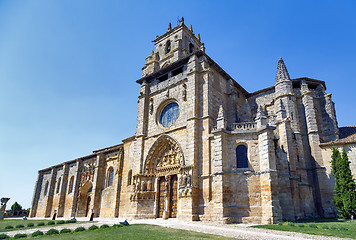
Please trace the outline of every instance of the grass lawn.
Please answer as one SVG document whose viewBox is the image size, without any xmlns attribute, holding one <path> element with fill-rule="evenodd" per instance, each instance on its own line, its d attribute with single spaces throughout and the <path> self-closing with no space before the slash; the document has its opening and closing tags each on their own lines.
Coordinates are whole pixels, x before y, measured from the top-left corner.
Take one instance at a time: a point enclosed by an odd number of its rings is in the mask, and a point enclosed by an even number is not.
<svg viewBox="0 0 356 240">
<path fill-rule="evenodd" d="M 4 232 L 11 231 L 29 229 L 34 228 L 49 227 L 53 226 L 58 226 L 62 225 L 64 226 L 68 223 L 61 224 L 57 224 L 60 220 L 53 221 L 55 222 L 55 225 L 48 225 L 48 222 L 50 222 L 50 220 L 32 220 L 12 219 L 6 219 L 0 221 L 0 232 Z M 11 226 L 14 227 L 10 229 L 6 229 L 7 226 Z M 38 226 L 39 223 L 44 223 L 44 226 Z M 29 228 L 28 224 L 32 224 L 31 223 L 35 225 L 31 227 L 31 225 Z M 23 225 L 25 227 L 15 227 L 19 225 Z"/>
<path fill-rule="evenodd" d="M 46 240 L 44 239 L 56 240 L 81 239 L 85 240 L 104 239 L 112 240 L 115 239 L 123 239 L 127 240 L 134 239 L 132 240 L 143 239 L 147 240 L 154 239 L 180 239 L 184 240 L 188 239 L 233 239 L 220 236 L 207 234 L 190 231 L 167 228 L 159 226 L 151 225 L 147 225 L 137 224 L 124 227 L 118 227 L 120 228 L 111 227 L 106 229 L 88 230 L 82 232 L 59 234 L 60 235 L 43 236 L 32 238 L 30 239 L 37 239 Z"/>
<path fill-rule="evenodd" d="M 352 238 L 356 239 L 356 221 L 352 222 L 340 219 L 315 219 L 313 220 L 309 220 L 293 222 L 283 222 L 282 226 L 281 224 L 269 225 L 259 225 L 253 227 L 260 228 L 271 229 L 276 230 L 296 232 L 311 234 L 317 235 L 332 236 Z"/>
</svg>

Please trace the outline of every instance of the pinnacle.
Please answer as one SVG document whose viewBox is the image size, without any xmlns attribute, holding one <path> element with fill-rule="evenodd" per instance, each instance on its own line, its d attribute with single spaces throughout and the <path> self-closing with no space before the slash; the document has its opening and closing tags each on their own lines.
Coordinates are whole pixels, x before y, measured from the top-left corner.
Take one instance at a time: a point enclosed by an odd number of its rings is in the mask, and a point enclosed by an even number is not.
<svg viewBox="0 0 356 240">
<path fill-rule="evenodd" d="M 288 71 L 282 58 L 279 58 L 277 70 L 276 79 L 276 83 L 287 80 L 290 80 L 290 77 Z"/>
</svg>

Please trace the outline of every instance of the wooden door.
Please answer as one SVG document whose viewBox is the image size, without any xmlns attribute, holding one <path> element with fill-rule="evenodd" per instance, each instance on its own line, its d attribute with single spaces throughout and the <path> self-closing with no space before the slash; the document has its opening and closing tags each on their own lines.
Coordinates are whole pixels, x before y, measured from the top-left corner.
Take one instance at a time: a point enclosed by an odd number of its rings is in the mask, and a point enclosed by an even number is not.
<svg viewBox="0 0 356 240">
<path fill-rule="evenodd" d="M 159 180 L 159 191 L 158 208 L 158 217 L 161 218 L 163 217 L 164 210 L 165 206 L 165 202 L 166 194 L 165 194 L 167 190 L 166 187 L 166 181 L 165 177 L 161 177 Z"/>
<path fill-rule="evenodd" d="M 177 215 L 177 190 L 178 186 L 177 175 L 173 175 L 171 178 L 170 189 L 170 216 L 171 218 L 175 218 Z"/>
</svg>

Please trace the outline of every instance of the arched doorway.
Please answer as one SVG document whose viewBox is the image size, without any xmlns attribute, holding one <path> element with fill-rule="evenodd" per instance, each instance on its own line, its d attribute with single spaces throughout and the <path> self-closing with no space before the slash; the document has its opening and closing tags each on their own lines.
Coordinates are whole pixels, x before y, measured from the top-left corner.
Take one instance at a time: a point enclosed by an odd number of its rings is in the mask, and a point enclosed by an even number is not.
<svg viewBox="0 0 356 240">
<path fill-rule="evenodd" d="M 156 182 L 155 187 L 156 198 L 155 205 L 155 216 L 159 218 L 164 218 L 164 219 L 177 217 L 178 193 L 178 179 L 185 171 L 183 154 L 180 147 L 176 141 L 169 136 L 163 135 L 153 144 L 147 156 L 143 170 L 144 174 L 141 178 L 148 178 L 145 176 L 148 176 Z"/>
<path fill-rule="evenodd" d="M 87 201 L 86 208 L 85 217 L 88 217 L 89 210 L 90 206 L 91 198 L 92 197 L 88 196 Z"/>
<path fill-rule="evenodd" d="M 90 182 L 86 182 L 80 190 L 78 197 L 77 214 L 78 217 L 87 217 L 91 206 L 92 195 L 91 197 L 92 189 L 92 183 Z"/>
</svg>

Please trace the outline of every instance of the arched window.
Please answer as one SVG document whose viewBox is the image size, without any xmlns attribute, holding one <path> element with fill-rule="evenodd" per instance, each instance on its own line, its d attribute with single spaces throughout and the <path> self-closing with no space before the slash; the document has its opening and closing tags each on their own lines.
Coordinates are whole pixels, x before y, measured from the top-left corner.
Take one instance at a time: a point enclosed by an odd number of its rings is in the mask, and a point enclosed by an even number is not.
<svg viewBox="0 0 356 240">
<path fill-rule="evenodd" d="M 131 185 L 132 177 L 132 170 L 129 170 L 128 175 L 127 184 L 128 186 Z"/>
<path fill-rule="evenodd" d="M 114 171 L 112 167 L 110 167 L 107 174 L 107 187 L 109 187 L 113 185 L 113 179 Z"/>
<path fill-rule="evenodd" d="M 248 162 L 247 151 L 247 147 L 244 145 L 238 145 L 236 149 L 236 156 L 237 168 L 248 168 Z"/>
<path fill-rule="evenodd" d="M 172 102 L 165 106 L 161 113 L 159 121 L 164 127 L 168 127 L 172 125 L 176 120 L 178 118 L 179 112 L 179 106 L 176 102 Z"/>
<path fill-rule="evenodd" d="M 46 196 L 48 191 L 48 186 L 49 184 L 47 180 L 46 183 L 44 191 L 44 196 Z"/>
<path fill-rule="evenodd" d="M 165 51 L 166 54 L 170 52 L 171 50 L 171 43 L 169 40 L 166 42 Z"/>
<path fill-rule="evenodd" d="M 191 43 L 189 43 L 189 53 L 192 53 L 194 50 L 194 45 Z"/>
<path fill-rule="evenodd" d="M 73 188 L 74 178 L 74 176 L 71 176 L 69 184 L 68 193 L 68 194 L 72 192 Z"/>
<path fill-rule="evenodd" d="M 61 180 L 61 176 L 58 180 L 56 193 L 58 194 L 60 189 Z"/>
</svg>

